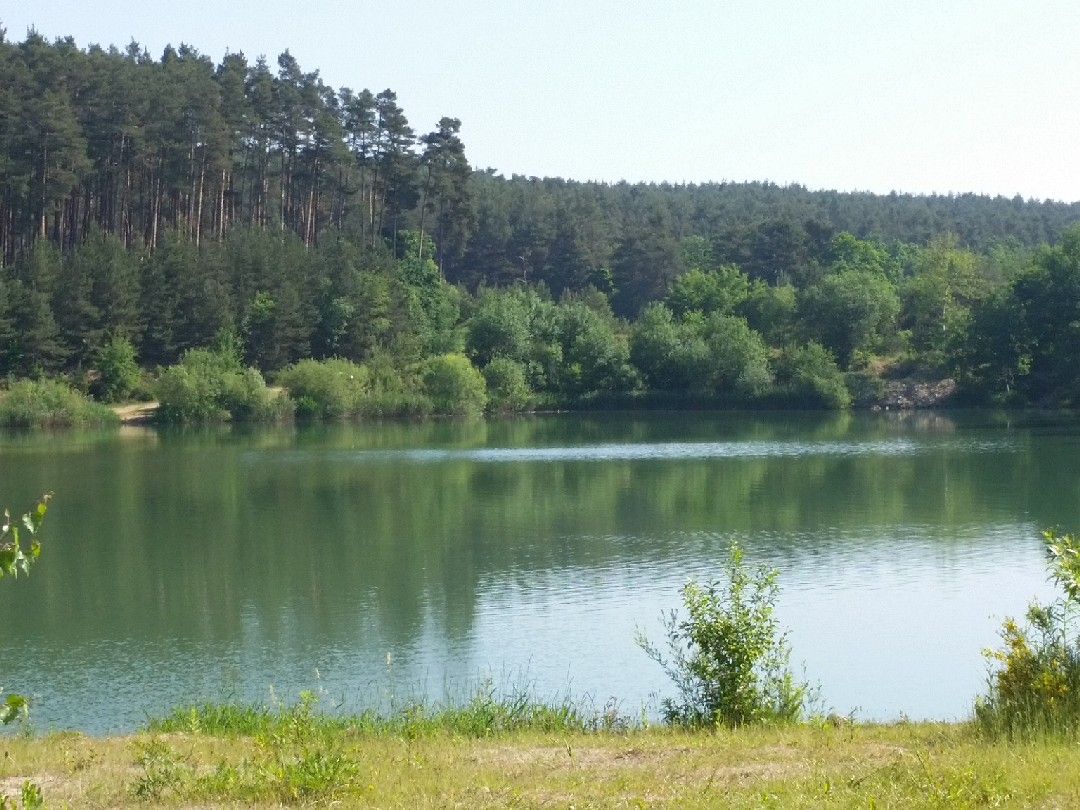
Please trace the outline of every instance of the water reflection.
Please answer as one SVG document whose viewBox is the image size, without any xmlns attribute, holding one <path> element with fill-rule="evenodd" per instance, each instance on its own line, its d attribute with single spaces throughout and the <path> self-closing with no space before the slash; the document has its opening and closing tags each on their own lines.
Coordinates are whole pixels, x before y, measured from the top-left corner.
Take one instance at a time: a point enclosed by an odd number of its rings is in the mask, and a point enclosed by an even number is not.
<svg viewBox="0 0 1080 810">
<path fill-rule="evenodd" d="M 39 691 L 38 722 L 96 730 L 127 727 L 175 702 L 230 696 L 264 699 L 271 684 L 284 694 L 317 685 L 346 707 L 369 705 L 421 684 L 435 692 L 483 673 L 524 673 L 543 694 L 567 689 L 620 697 L 631 710 L 666 684 L 632 642 L 635 627 L 652 628 L 687 576 L 715 573 L 733 539 L 782 570 L 784 621 L 791 626 L 796 649 L 832 706 L 874 717 L 959 715 L 983 680 L 979 649 L 993 641 L 996 620 L 1046 589 L 1037 535 L 1042 525 L 1077 525 L 1076 425 L 1058 416 L 1000 422 L 981 415 L 656 414 L 231 430 L 4 436 L 0 441 L 0 492 L 8 503 L 27 503 L 44 488 L 57 491 L 46 555 L 33 578 L 0 591 L 0 609 L 9 618 L 1 642 L 3 686 Z"/>
</svg>

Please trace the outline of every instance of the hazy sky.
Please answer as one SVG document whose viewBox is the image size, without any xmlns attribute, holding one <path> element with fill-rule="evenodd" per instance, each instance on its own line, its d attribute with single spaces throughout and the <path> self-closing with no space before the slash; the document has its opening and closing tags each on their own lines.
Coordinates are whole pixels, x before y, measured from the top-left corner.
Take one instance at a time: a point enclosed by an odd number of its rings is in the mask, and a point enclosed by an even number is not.
<svg viewBox="0 0 1080 810">
<path fill-rule="evenodd" d="M 48 38 L 71 35 L 81 47 L 90 43 L 126 45 L 133 38 L 159 57 L 164 44 L 186 42 L 218 61 L 227 50 L 271 58 L 288 47 L 306 71 L 317 69 L 332 86 L 395 90 L 415 129 L 428 132 L 442 114 L 461 118 L 470 161 L 502 172 L 606 180 L 657 181 L 764 180 L 846 190 L 967 191 L 1080 201 L 1080 3 L 1054 0 L 855 0 L 638 2 L 634 0 L 505 0 L 419 0 L 287 3 L 282 0 L 77 0 L 1 0 L 0 19 L 11 39 L 20 40 L 31 25 Z"/>
</svg>

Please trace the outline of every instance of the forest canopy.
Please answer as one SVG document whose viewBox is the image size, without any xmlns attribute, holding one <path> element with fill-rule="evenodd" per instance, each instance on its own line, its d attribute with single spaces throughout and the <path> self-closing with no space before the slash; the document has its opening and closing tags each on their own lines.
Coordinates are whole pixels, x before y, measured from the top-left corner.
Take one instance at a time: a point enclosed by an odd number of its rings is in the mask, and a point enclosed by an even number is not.
<svg viewBox="0 0 1080 810">
<path fill-rule="evenodd" d="M 955 376 L 969 395 L 1005 402 L 1073 402 L 1080 382 L 1071 368 L 1074 310 L 1080 303 L 1080 203 L 950 195 L 868 194 L 759 183 L 605 184 L 498 174 L 469 165 L 459 119 L 444 116 L 427 132 L 415 130 L 392 92 L 331 87 L 285 52 L 272 63 L 233 52 L 216 62 L 186 44 L 153 57 L 141 46 L 81 49 L 69 38 L 50 42 L 31 31 L 21 43 L 0 34 L 0 374 L 15 377 L 65 374 L 85 389 L 120 359 L 147 369 L 179 363 L 186 352 L 231 340 L 240 363 L 270 374 L 306 359 L 336 359 L 394 369 L 403 390 L 467 379 L 473 400 L 500 409 L 589 400 L 608 393 L 673 392 L 723 401 L 841 405 L 865 388 L 865 377 L 895 372 Z M 493 385 L 484 401 L 473 389 Z"/>
</svg>

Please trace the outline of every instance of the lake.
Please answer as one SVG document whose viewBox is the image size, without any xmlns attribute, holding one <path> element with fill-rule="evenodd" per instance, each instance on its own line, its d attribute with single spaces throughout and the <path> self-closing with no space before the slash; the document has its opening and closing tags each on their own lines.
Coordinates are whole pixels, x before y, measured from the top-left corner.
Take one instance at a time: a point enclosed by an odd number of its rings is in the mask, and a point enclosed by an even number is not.
<svg viewBox="0 0 1080 810">
<path fill-rule="evenodd" d="M 657 715 L 657 696 L 671 693 L 664 674 L 634 643 L 637 627 L 659 641 L 661 611 L 679 606 L 679 587 L 690 577 L 719 576 L 733 540 L 743 545 L 749 561 L 778 567 L 782 592 L 777 614 L 790 633 L 794 662 L 820 689 L 823 708 L 874 720 L 966 717 L 987 676 L 982 649 L 995 643 L 1002 617 L 1022 614 L 1031 598 L 1049 596 L 1039 532 L 1048 526 L 1080 527 L 1080 424 L 1065 416 L 945 412 L 892 414 L 698 413 L 555 415 L 502 420 L 170 431 L 136 428 L 104 432 L 0 435 L 0 502 L 24 511 L 43 490 L 55 490 L 43 555 L 31 578 L 0 584 L 0 687 L 33 695 L 35 728 L 72 728 L 97 733 L 129 730 L 176 705 L 205 700 L 288 701 L 307 688 L 319 692 L 326 711 L 395 706 L 411 697 L 460 698 L 487 681 L 504 690 L 525 687 L 542 700 L 569 695 L 601 707 L 613 697 L 628 716 Z"/>
</svg>

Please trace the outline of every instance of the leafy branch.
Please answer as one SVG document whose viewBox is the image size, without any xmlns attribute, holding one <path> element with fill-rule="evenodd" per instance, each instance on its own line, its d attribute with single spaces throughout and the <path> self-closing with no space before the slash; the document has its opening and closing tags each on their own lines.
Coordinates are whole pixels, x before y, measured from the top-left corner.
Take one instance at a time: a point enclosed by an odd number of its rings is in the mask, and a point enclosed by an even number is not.
<svg viewBox="0 0 1080 810">
<path fill-rule="evenodd" d="M 3 524 L 0 528 L 0 579 L 7 577 L 16 578 L 21 574 L 28 575 L 31 567 L 40 555 L 41 547 L 39 535 L 52 494 L 47 492 L 40 499 L 33 510 L 23 515 L 17 520 L 13 520 L 9 510 L 5 509 L 3 515 Z M 0 689 L 0 725 L 6 725 L 27 716 L 29 707 L 28 698 L 14 693 L 3 697 Z"/>
</svg>

